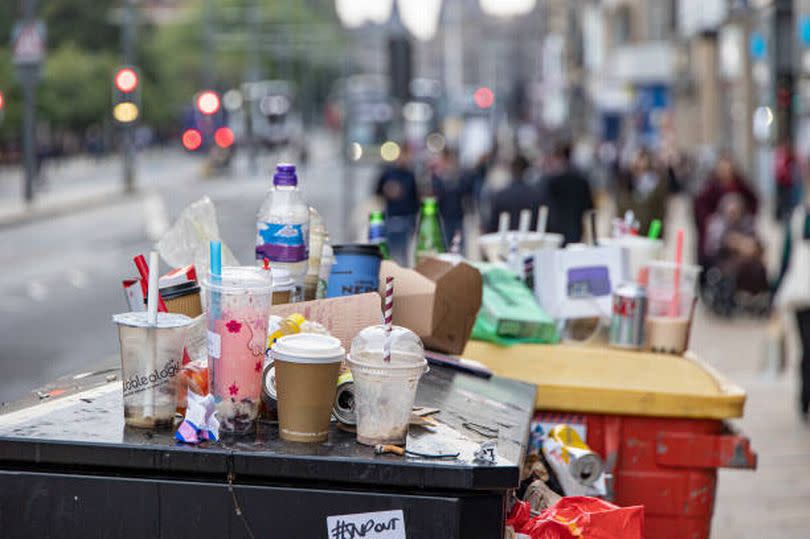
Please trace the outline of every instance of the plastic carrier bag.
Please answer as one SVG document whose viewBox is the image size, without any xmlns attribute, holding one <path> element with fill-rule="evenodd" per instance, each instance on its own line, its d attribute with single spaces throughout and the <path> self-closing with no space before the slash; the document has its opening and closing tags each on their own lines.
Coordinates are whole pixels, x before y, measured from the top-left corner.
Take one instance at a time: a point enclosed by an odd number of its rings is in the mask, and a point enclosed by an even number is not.
<svg viewBox="0 0 810 539">
<path fill-rule="evenodd" d="M 643 506 L 620 507 L 596 498 L 586 497 L 566 497 L 531 519 L 527 502 L 517 502 L 512 509 L 506 523 L 513 528 L 519 538 L 526 537 L 532 539 L 643 539 L 644 511 Z"/>
</svg>

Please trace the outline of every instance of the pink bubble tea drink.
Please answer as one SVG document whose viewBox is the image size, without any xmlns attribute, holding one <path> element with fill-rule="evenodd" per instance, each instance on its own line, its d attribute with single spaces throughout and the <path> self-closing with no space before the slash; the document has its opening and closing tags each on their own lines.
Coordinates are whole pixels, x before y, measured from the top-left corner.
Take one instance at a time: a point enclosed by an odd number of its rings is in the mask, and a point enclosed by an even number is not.
<svg viewBox="0 0 810 539">
<path fill-rule="evenodd" d="M 262 367 L 266 349 L 268 321 L 272 302 L 273 285 L 270 271 L 255 267 L 223 267 L 219 276 L 211 274 L 205 283 L 208 329 L 208 354 L 210 389 L 217 403 L 217 414 L 223 431 L 238 433 L 248 432 L 253 428 L 260 404 Z"/>
</svg>

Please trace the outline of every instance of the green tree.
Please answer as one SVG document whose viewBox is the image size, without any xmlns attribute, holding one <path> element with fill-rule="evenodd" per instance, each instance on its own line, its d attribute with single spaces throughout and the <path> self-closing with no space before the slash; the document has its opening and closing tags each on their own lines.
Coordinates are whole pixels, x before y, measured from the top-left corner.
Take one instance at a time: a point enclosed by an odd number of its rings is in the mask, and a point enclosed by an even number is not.
<svg viewBox="0 0 810 539">
<path fill-rule="evenodd" d="M 121 0 L 50 0 L 46 2 L 40 2 L 40 17 L 44 19 L 47 25 L 47 36 L 49 48 L 56 49 L 67 43 L 73 43 L 80 48 L 93 52 L 106 51 L 114 51 L 120 49 L 120 27 L 115 23 L 115 19 L 120 13 Z"/>
<path fill-rule="evenodd" d="M 72 42 L 67 42 L 49 54 L 44 67 L 43 76 L 38 95 L 41 114 L 55 129 L 68 129 L 80 132 L 93 124 L 102 123 L 111 113 L 111 77 L 116 61 L 115 56 L 108 52 L 99 52 L 93 53 L 84 51 Z"/>
</svg>

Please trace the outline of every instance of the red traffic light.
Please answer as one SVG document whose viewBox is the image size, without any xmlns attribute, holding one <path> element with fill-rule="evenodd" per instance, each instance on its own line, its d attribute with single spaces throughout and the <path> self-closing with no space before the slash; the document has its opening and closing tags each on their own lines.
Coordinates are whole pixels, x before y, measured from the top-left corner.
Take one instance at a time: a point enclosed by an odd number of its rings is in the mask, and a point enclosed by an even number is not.
<svg viewBox="0 0 810 539">
<path fill-rule="evenodd" d="M 215 130 L 214 136 L 214 140 L 217 145 L 222 148 L 225 149 L 231 146 L 234 142 L 234 136 L 233 132 L 230 128 L 226 127 L 221 127 Z"/>
<path fill-rule="evenodd" d="M 3 92 L 1 90 L 0 92 L 0 112 L 4 107 L 5 101 Z"/>
<path fill-rule="evenodd" d="M 189 151 L 194 151 L 198 149 L 202 144 L 202 136 L 200 132 L 196 129 L 191 128 L 184 131 L 181 138 L 182 143 L 185 149 Z"/>
<path fill-rule="evenodd" d="M 139 81 L 138 75 L 134 69 L 127 67 L 126 68 L 122 68 L 117 71 L 114 78 L 114 84 L 118 90 L 124 93 L 129 93 L 133 91 L 137 88 Z"/>
<path fill-rule="evenodd" d="M 473 97 L 475 104 L 480 108 L 485 109 L 491 107 L 494 103 L 494 92 L 489 88 L 485 86 L 479 88 L 474 92 Z"/>
<path fill-rule="evenodd" d="M 204 115 L 214 115 L 220 108 L 220 98 L 216 92 L 208 90 L 202 92 L 197 95 L 196 102 L 197 109 Z"/>
</svg>

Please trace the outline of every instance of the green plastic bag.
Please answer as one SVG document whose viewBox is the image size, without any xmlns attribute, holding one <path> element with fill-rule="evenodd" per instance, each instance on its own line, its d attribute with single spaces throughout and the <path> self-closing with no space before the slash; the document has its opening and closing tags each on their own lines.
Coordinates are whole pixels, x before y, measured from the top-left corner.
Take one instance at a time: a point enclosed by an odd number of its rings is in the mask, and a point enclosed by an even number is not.
<svg viewBox="0 0 810 539">
<path fill-rule="evenodd" d="M 518 277 L 514 272 L 489 264 L 475 264 L 482 276 L 483 282 L 482 305 L 475 322 L 471 338 L 506 345 L 522 343 L 558 343 L 559 337 L 554 320 L 542 310 L 533 293 Z"/>
</svg>

